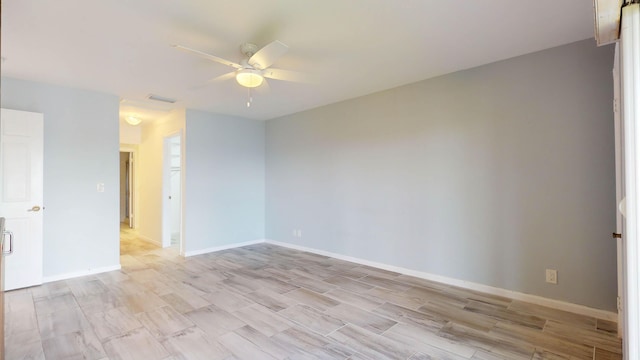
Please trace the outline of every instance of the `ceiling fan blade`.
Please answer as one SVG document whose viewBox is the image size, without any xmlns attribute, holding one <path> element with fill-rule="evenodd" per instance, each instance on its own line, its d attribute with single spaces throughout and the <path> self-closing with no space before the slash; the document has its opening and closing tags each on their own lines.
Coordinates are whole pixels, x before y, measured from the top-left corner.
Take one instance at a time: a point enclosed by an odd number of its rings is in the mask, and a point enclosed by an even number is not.
<svg viewBox="0 0 640 360">
<path fill-rule="evenodd" d="M 311 82 L 309 77 L 306 75 L 298 72 L 280 69 L 273 68 L 269 68 L 263 71 L 263 77 L 276 80 L 286 81 L 306 83 Z"/>
<path fill-rule="evenodd" d="M 234 78 L 236 73 L 235 71 L 231 71 L 233 72 L 226 73 L 224 74 L 211 79 L 202 84 L 189 88 L 190 91 L 193 91 L 200 90 L 204 88 L 208 87 L 215 83 L 221 82 L 226 80 Z"/>
<path fill-rule="evenodd" d="M 225 81 L 226 80 L 231 79 L 235 77 L 236 73 L 235 71 L 231 71 L 233 72 L 226 73 L 217 77 L 213 78 L 210 81 L 209 79 L 209 83 Z"/>
<path fill-rule="evenodd" d="M 258 69 L 265 69 L 272 65 L 274 62 L 288 51 L 288 46 L 281 42 L 277 40 L 275 40 L 262 48 L 252 56 L 248 61 L 248 63 Z"/>
<path fill-rule="evenodd" d="M 239 69 L 243 68 L 241 65 L 224 59 L 204 52 L 179 45 L 170 45 L 179 50 L 191 53 L 222 64 Z"/>
</svg>

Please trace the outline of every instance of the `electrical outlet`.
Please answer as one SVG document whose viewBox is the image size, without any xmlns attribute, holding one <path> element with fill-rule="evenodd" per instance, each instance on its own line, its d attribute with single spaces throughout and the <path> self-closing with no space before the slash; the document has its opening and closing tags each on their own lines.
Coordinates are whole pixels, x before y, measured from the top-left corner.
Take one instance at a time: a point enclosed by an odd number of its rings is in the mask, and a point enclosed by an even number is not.
<svg viewBox="0 0 640 360">
<path fill-rule="evenodd" d="M 295 229 L 293 229 L 292 233 L 293 237 L 297 237 L 297 230 Z"/>
<path fill-rule="evenodd" d="M 298 229 L 297 233 L 297 237 L 301 238 L 302 237 L 302 233 L 300 229 Z"/>
<path fill-rule="evenodd" d="M 546 281 L 547 283 L 556 284 L 558 283 L 558 279 L 557 270 L 553 269 L 546 269 Z"/>
</svg>

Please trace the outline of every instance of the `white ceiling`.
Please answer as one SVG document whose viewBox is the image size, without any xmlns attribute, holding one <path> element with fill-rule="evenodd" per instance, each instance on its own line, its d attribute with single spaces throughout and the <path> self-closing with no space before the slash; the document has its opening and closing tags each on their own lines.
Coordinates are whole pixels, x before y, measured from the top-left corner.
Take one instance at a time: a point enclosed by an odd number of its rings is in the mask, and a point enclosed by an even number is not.
<svg viewBox="0 0 640 360">
<path fill-rule="evenodd" d="M 119 95 L 136 108 L 146 109 L 146 95 L 152 93 L 179 100 L 175 106 L 264 120 L 375 92 L 428 78 L 588 38 L 593 37 L 593 2 L 586 0 L 484 0 L 462 1 L 425 0 L 63 0 L 3 0 L 1 52 L 6 61 L 2 65 L 3 76 L 94 90 Z M 169 44 L 178 44 L 202 50 L 233 61 L 241 60 L 239 44 L 251 41 L 262 47 L 276 38 L 291 48 L 273 67 L 301 72 L 315 80 L 310 83 L 294 83 L 269 80 L 269 88 L 256 88 L 252 107 L 246 108 L 247 92 L 231 79 L 221 82 L 207 83 L 213 78 L 233 69 L 177 50 Z"/>
</svg>

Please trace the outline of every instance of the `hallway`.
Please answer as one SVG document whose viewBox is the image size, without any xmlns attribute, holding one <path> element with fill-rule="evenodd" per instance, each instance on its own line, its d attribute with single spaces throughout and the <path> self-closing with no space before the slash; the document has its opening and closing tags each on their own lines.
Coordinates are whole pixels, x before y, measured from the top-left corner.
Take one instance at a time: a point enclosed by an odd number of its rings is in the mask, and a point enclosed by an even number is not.
<svg viewBox="0 0 640 360">
<path fill-rule="evenodd" d="M 154 250 L 160 250 L 162 249 L 158 246 L 138 238 L 136 229 L 131 229 L 128 225 L 124 223 L 120 223 L 120 248 L 121 262 L 123 256 L 130 255 L 138 255 L 146 252 L 150 252 Z"/>
</svg>

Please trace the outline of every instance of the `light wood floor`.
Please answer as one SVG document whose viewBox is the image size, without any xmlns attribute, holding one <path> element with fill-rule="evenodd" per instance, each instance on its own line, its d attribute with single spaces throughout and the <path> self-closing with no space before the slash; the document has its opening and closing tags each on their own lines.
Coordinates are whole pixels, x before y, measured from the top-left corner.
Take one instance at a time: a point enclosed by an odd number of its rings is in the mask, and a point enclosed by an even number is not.
<svg viewBox="0 0 640 360">
<path fill-rule="evenodd" d="M 399 274 L 316 255 L 265 244 L 251 246 L 183 259 L 172 249 L 161 249 L 136 239 L 135 234 L 123 233 L 121 248 L 121 270 L 6 293 L 6 359 L 361 359 L 621 359 L 621 343 L 615 333 L 615 323 L 451 287 Z"/>
</svg>

